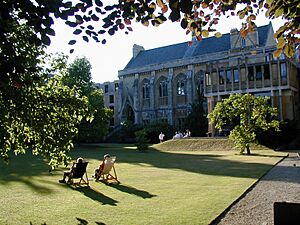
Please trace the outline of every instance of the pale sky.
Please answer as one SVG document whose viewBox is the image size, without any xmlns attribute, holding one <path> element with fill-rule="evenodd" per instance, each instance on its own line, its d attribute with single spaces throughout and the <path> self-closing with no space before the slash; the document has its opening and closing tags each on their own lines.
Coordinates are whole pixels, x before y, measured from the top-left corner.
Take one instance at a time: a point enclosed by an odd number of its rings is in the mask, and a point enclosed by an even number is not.
<svg viewBox="0 0 300 225">
<path fill-rule="evenodd" d="M 56 32 L 56 36 L 51 38 L 51 45 L 49 48 L 49 52 L 64 52 L 70 56 L 69 63 L 73 61 L 76 56 L 86 56 L 92 64 L 92 77 L 94 82 L 98 83 L 102 83 L 106 81 L 112 81 L 118 79 L 118 70 L 122 70 L 130 60 L 132 56 L 132 45 L 137 44 L 142 46 L 147 50 L 149 49 L 190 41 L 192 36 L 186 34 L 178 22 L 173 23 L 170 21 L 166 22 L 158 27 L 153 27 L 150 25 L 146 27 L 140 24 L 133 26 L 133 32 L 131 32 L 127 35 L 122 31 L 118 32 L 112 36 L 104 36 L 107 41 L 105 45 L 96 42 L 91 39 L 88 43 L 77 37 L 77 43 L 73 46 L 68 45 L 69 40 L 74 39 L 73 29 L 56 20 L 54 28 Z M 240 29 L 242 21 L 236 17 L 232 17 L 228 18 L 223 18 L 216 27 L 222 34 L 229 33 L 232 28 L 236 28 Z M 256 25 L 260 26 L 268 24 L 270 22 L 263 16 L 259 16 L 256 21 Z M 275 31 L 282 25 L 282 21 L 279 19 L 272 22 Z M 74 54 L 68 54 L 71 48 L 75 49 Z"/>
</svg>

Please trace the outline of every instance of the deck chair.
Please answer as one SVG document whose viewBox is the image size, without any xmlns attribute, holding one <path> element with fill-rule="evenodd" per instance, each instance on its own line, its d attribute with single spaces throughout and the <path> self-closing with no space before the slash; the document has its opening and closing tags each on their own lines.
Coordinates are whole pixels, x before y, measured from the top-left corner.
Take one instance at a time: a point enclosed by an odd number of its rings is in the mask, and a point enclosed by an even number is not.
<svg viewBox="0 0 300 225">
<path fill-rule="evenodd" d="M 108 180 L 113 180 L 117 182 L 118 183 L 120 183 L 118 179 L 117 178 L 117 174 L 114 165 L 116 160 L 116 156 L 112 156 L 104 160 L 104 167 L 102 171 L 100 169 L 99 171 L 95 176 L 96 181 L 102 180 L 106 182 L 108 182 Z"/>
<path fill-rule="evenodd" d="M 88 162 L 84 162 L 80 163 L 74 162 L 72 168 L 68 181 L 69 184 L 74 185 L 85 185 L 89 186 L 89 183 L 87 174 L 86 170 L 87 168 Z M 75 179 L 80 180 L 76 182 L 75 183 Z"/>
</svg>

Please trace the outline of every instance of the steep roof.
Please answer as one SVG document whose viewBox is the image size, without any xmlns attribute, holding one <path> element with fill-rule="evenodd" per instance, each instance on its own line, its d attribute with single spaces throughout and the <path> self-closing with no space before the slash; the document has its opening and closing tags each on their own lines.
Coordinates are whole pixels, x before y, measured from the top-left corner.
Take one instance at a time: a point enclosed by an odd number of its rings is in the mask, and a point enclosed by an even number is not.
<svg viewBox="0 0 300 225">
<path fill-rule="evenodd" d="M 136 58 L 132 58 L 129 62 L 125 68 L 125 69 L 130 68 L 134 68 L 153 64 L 162 63 L 178 59 L 181 59 L 187 50 L 189 46 L 188 46 L 187 42 L 183 42 L 185 43 L 176 44 L 168 46 L 142 51 L 138 54 Z"/>
<path fill-rule="evenodd" d="M 206 38 L 189 47 L 187 42 L 156 48 L 148 50 L 141 51 L 136 57 L 131 59 L 124 69 L 129 69 L 141 67 L 160 63 L 164 63 L 175 60 L 187 58 L 200 56 L 206 54 L 227 51 L 230 49 L 230 34 L 228 33 L 219 38 L 213 37 Z M 258 27 L 259 46 L 264 46 L 266 42 L 268 35 L 268 31 L 272 23 L 264 26 Z"/>
</svg>

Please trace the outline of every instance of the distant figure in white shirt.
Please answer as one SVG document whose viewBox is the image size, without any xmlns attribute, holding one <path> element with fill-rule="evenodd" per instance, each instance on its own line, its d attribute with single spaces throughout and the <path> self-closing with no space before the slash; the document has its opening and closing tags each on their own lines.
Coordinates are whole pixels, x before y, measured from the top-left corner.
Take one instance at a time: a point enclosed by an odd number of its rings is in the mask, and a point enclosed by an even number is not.
<svg viewBox="0 0 300 225">
<path fill-rule="evenodd" d="M 162 132 L 159 134 L 159 138 L 160 142 L 163 142 L 165 136 Z"/>
<path fill-rule="evenodd" d="M 173 139 L 175 139 L 179 138 L 177 131 L 176 130 L 174 137 L 173 135 Z"/>
<path fill-rule="evenodd" d="M 181 138 L 183 138 L 183 134 L 179 131 L 178 133 L 178 137 Z"/>
<path fill-rule="evenodd" d="M 191 137 L 191 131 L 190 133 L 189 129 L 187 129 L 185 134 L 184 137 L 185 138 Z"/>
<path fill-rule="evenodd" d="M 173 139 L 178 139 L 183 138 L 183 134 L 179 131 L 180 132 L 175 132 L 175 136 L 174 134 Z"/>
</svg>

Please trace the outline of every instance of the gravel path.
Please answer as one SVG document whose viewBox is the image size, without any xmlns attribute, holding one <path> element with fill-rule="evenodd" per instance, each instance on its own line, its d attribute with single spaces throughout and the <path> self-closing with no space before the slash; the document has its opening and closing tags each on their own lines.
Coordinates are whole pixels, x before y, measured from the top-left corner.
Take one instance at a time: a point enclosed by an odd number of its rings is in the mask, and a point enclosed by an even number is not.
<svg viewBox="0 0 300 225">
<path fill-rule="evenodd" d="M 224 217 L 212 224 L 229 225 L 274 225 L 273 203 L 278 201 L 295 202 L 300 203 L 300 157 L 298 157 L 297 152 L 289 152 L 289 155 L 269 171 L 250 191 L 227 211 L 222 217 Z"/>
</svg>

